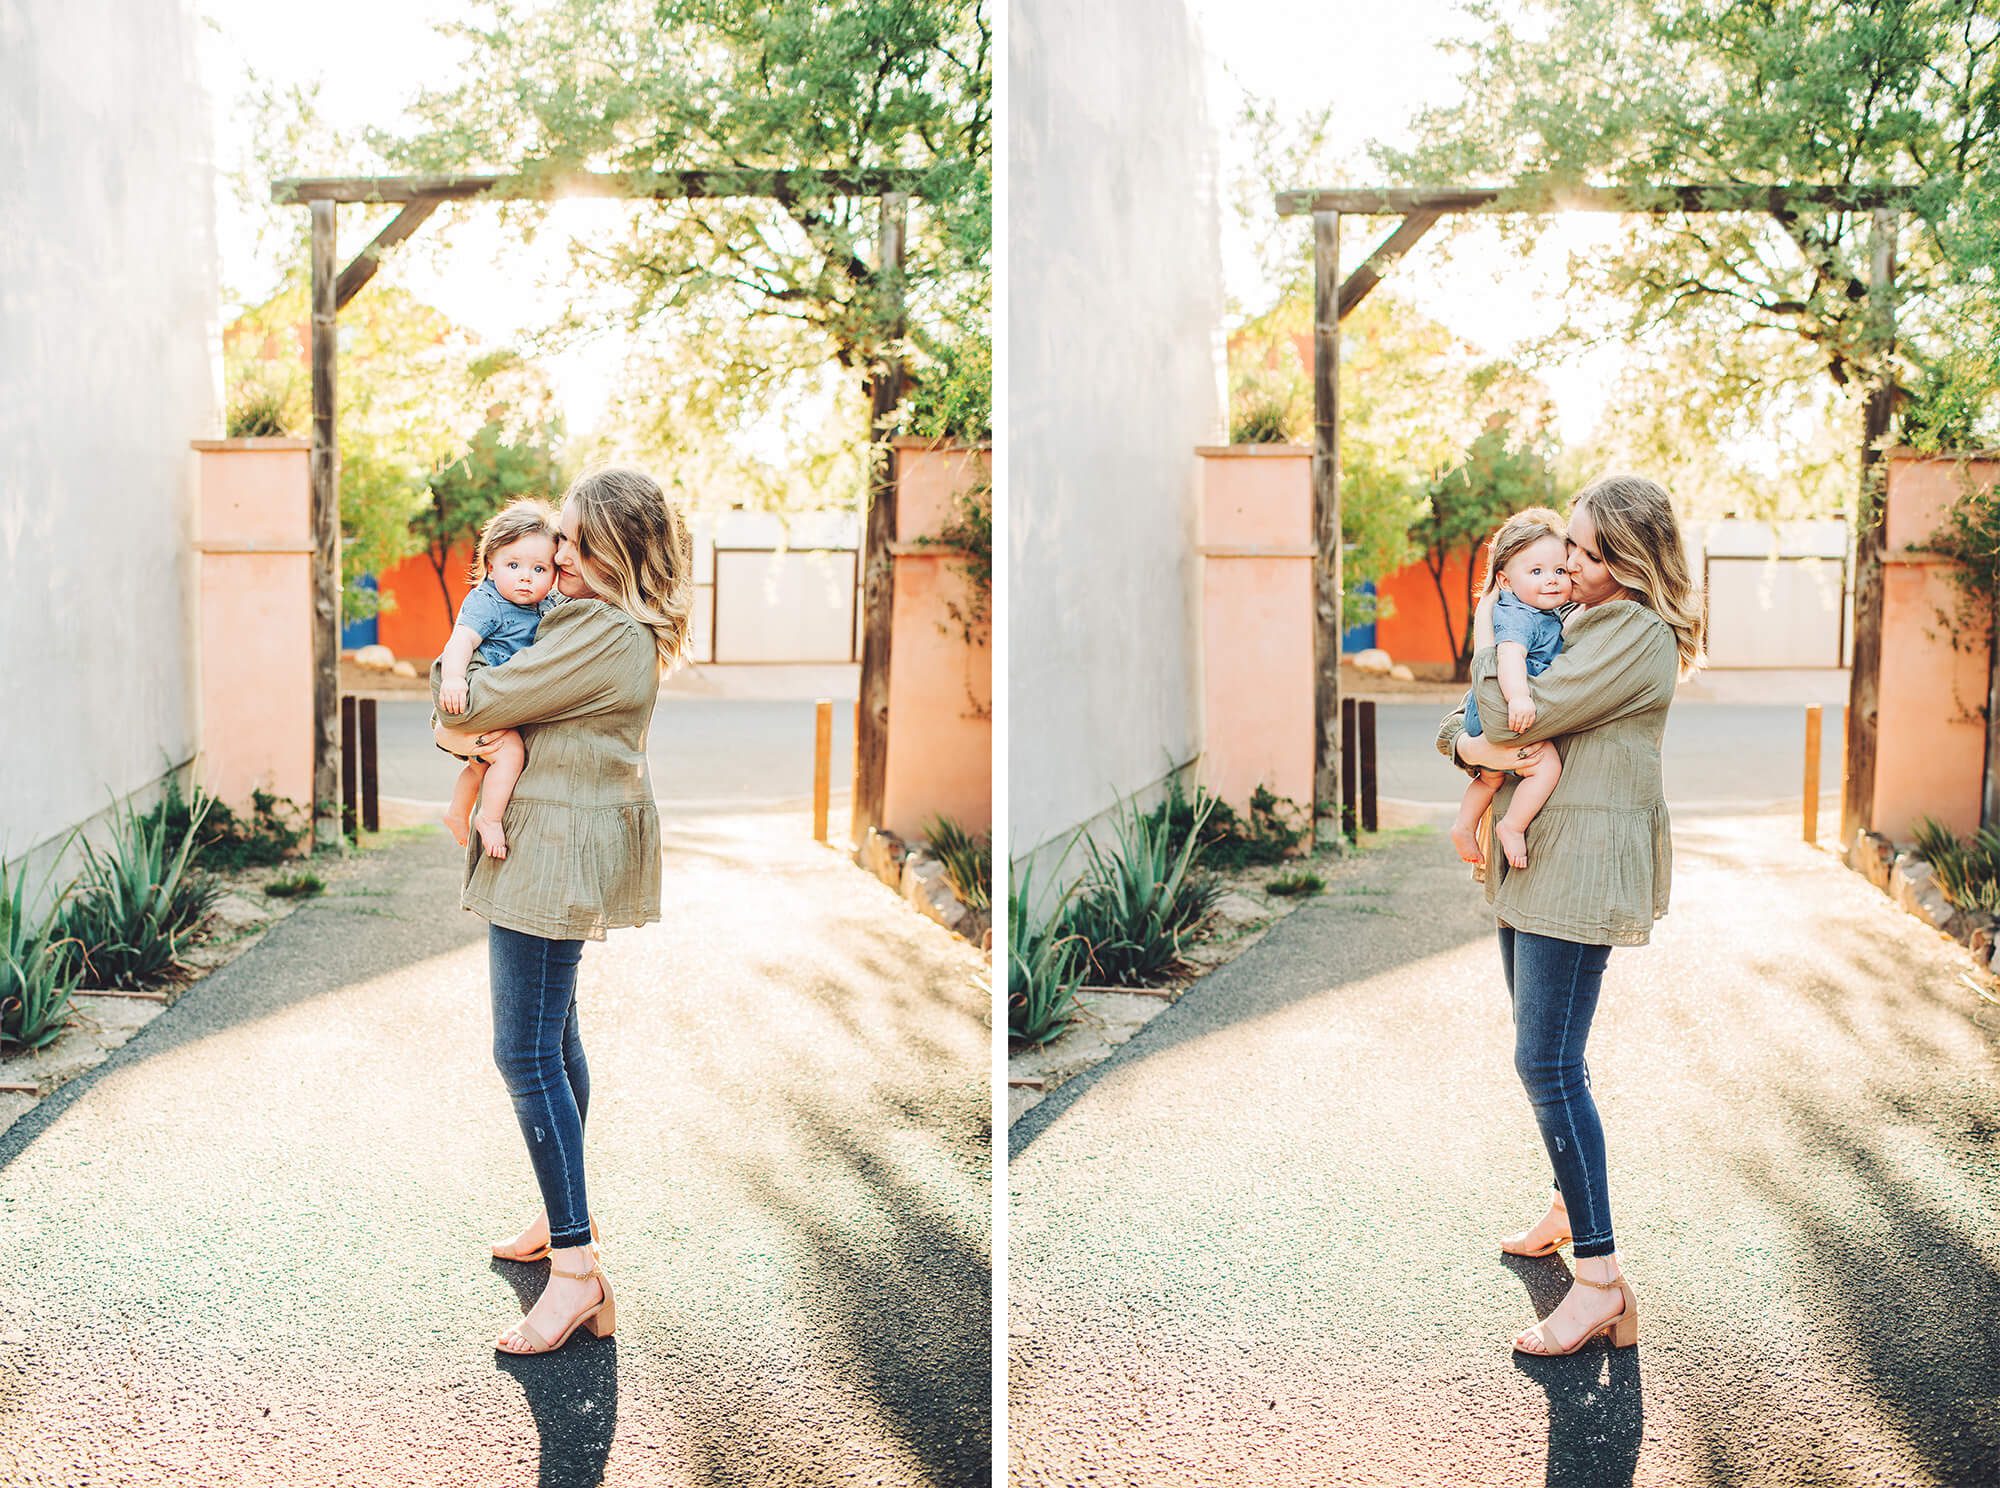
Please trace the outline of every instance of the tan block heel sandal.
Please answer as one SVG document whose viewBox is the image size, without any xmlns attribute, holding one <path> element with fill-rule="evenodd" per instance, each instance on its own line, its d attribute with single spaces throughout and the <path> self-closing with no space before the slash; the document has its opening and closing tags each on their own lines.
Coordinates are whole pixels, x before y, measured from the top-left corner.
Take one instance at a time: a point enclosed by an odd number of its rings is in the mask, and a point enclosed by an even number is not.
<svg viewBox="0 0 2000 1488">
<path fill-rule="evenodd" d="M 1576 1274 L 1572 1278 L 1576 1283 L 1602 1290 L 1619 1290 L 1623 1295 L 1621 1310 L 1588 1331 L 1567 1348 L 1556 1348 L 1545 1319 L 1524 1331 L 1539 1342 L 1540 1347 L 1522 1348 L 1518 1334 L 1514 1346 L 1517 1352 L 1536 1357 L 1562 1356 L 1575 1353 L 1594 1338 L 1605 1334 L 1613 1348 L 1635 1347 L 1638 1336 L 1638 1312 L 1636 1296 L 1622 1272 L 1610 1282 L 1595 1282 Z"/>
<path fill-rule="evenodd" d="M 589 1271 L 578 1273 L 560 1271 L 551 1266 L 551 1275 L 580 1280 L 596 1277 L 600 1281 L 601 1298 L 571 1319 L 560 1335 L 546 1343 L 524 1318 L 503 1332 L 496 1341 L 495 1349 L 503 1353 L 521 1355 L 548 1353 L 560 1349 L 580 1325 L 596 1337 L 611 1337 L 615 1328 L 615 1304 L 611 1288 L 600 1264 L 594 1263 Z M 508 1333 L 517 1335 L 530 1346 L 514 1349 L 506 1343 Z"/>
</svg>

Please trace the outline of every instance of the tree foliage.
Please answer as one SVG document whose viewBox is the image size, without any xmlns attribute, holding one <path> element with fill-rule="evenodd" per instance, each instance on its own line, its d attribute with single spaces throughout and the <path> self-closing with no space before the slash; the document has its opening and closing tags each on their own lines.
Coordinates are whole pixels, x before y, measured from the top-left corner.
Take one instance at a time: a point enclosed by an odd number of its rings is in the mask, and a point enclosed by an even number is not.
<svg viewBox="0 0 2000 1488">
<path fill-rule="evenodd" d="M 2000 300 L 1994 277 L 2000 245 L 2000 23 L 1989 0 L 1671 0 L 1533 0 L 1505 7 L 1485 0 L 1468 8 L 1481 29 L 1462 48 L 1467 66 L 1453 102 L 1422 114 L 1412 149 L 1377 151 L 1396 178 L 1415 183 L 1498 182 L 1532 193 L 1573 184 L 1616 185 L 1641 192 L 1667 182 L 1846 186 L 1892 184 L 1912 189 L 1910 215 L 1898 238 L 1894 296 L 1870 295 L 1871 217 L 1867 211 L 1800 206 L 1783 212 L 1629 218 L 1622 248 L 1575 266 L 1585 297 L 1622 307 L 1629 332 L 1719 351 L 1741 397 L 1823 372 L 1835 386 L 1894 384 L 1904 392 L 1903 436 L 1930 445 L 1987 436 L 2000 386 Z"/>
<path fill-rule="evenodd" d="M 991 32 L 981 0 L 554 0 L 529 8 L 486 0 L 483 20 L 452 27 L 470 48 L 460 81 L 423 95 L 412 109 L 423 128 L 411 139 L 376 138 L 377 147 L 402 168 L 535 173 L 579 168 L 631 171 L 733 167 L 853 170 L 903 166 L 921 173 L 904 255 L 909 334 L 919 379 L 963 330 L 987 330 L 990 280 Z M 586 333 L 612 323 L 639 329 L 670 320 L 703 348 L 703 369 L 663 362 L 655 372 L 721 381 L 755 396 L 787 391 L 800 367 L 829 358 L 864 375 L 898 346 L 891 285 L 876 264 L 881 203 L 808 188 L 783 199 L 672 201 L 635 205 L 617 242 L 579 254 L 587 292 L 558 332 Z M 774 337 L 741 335 L 747 317 L 791 331 L 790 344 L 773 360 Z"/>
<path fill-rule="evenodd" d="M 428 500 L 408 519 L 408 527 L 436 576 L 447 615 L 453 610 L 449 580 L 454 552 L 475 541 L 487 521 L 509 502 L 526 497 L 554 501 L 560 485 L 557 464 L 549 429 L 530 430 L 512 438 L 499 419 L 484 424 L 457 458 L 431 473 L 424 484 Z"/>
</svg>

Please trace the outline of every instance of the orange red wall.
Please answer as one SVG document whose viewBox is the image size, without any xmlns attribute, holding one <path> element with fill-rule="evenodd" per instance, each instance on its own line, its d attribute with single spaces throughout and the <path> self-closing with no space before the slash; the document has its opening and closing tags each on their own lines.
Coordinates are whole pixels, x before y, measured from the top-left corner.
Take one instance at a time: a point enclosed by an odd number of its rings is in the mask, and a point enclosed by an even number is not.
<svg viewBox="0 0 2000 1488">
<path fill-rule="evenodd" d="M 385 603 L 378 616 L 377 640 L 400 658 L 422 663 L 439 655 L 447 642 L 457 610 L 470 588 L 469 573 L 474 555 L 471 544 L 452 550 L 446 565 L 452 600 L 448 609 L 429 558 L 419 555 L 403 560 L 377 577 Z M 386 602 L 393 595 L 393 608 Z"/>
<path fill-rule="evenodd" d="M 1448 558 L 1443 577 L 1453 628 L 1448 636 L 1437 588 L 1430 571 L 1421 560 L 1377 582 L 1377 598 L 1390 601 L 1383 609 L 1393 608 L 1393 614 L 1377 614 L 1375 643 L 1399 663 L 1452 663 L 1455 659 L 1456 638 L 1464 633 L 1469 570 L 1484 568 L 1484 544 L 1476 560 L 1467 555 Z"/>
</svg>

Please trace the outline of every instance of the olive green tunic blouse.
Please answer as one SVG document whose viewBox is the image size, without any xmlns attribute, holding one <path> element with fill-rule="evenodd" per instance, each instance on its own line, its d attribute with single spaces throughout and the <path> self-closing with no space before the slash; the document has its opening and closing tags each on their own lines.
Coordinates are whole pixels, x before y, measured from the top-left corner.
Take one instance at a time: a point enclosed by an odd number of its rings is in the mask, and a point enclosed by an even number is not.
<svg viewBox="0 0 2000 1488">
<path fill-rule="evenodd" d="M 1528 868 L 1511 870 L 1497 847 L 1490 855 L 1485 896 L 1501 922 L 1518 930 L 1594 946 L 1646 944 L 1654 920 L 1668 911 L 1672 861 L 1671 828 L 1663 791 L 1660 744 L 1678 676 L 1678 652 L 1673 630 L 1655 611 L 1637 601 L 1615 600 L 1575 612 L 1565 624 L 1564 649 L 1541 675 L 1528 679 L 1538 716 L 1519 742 L 1554 740 L 1564 769 L 1555 791 L 1527 830 Z M 1473 657 L 1472 679 L 1486 735 L 1497 742 L 1514 742 L 1497 676 L 1496 650 L 1488 646 Z M 1462 707 L 1443 720 L 1436 742 L 1450 760 L 1465 723 Z M 1519 779 L 1510 775 L 1493 802 L 1496 819 L 1505 814 Z"/>
<path fill-rule="evenodd" d="M 468 843 L 461 904 L 496 925 L 550 939 L 602 939 L 610 927 L 641 925 L 661 918 L 661 836 L 646 754 L 646 738 L 660 683 L 654 638 L 648 628 L 607 601 L 568 600 L 543 616 L 534 642 L 500 666 L 480 668 L 469 677 L 469 712 L 442 716 L 449 725 L 468 731 L 518 728 L 526 745 L 527 763 L 502 819 L 509 852 L 504 860 L 486 857 L 474 832 Z M 434 699 L 443 674 L 436 663 L 431 678 Z"/>
</svg>

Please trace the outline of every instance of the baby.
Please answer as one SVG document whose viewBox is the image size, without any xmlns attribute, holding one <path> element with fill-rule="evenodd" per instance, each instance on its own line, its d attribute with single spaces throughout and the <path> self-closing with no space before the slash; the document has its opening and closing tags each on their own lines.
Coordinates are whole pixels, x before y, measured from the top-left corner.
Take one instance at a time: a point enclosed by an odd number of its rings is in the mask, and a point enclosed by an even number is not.
<svg viewBox="0 0 2000 1488">
<path fill-rule="evenodd" d="M 1562 608 L 1572 600 L 1572 582 L 1567 566 L 1567 541 L 1560 517 L 1551 510 L 1536 507 L 1511 516 L 1492 541 L 1485 593 L 1497 593 L 1491 610 L 1499 684 L 1507 703 L 1507 729 L 1517 735 L 1531 728 L 1537 715 L 1527 679 L 1544 671 L 1560 651 L 1563 637 Z M 1527 868 L 1526 831 L 1560 779 L 1561 763 L 1554 748 L 1542 749 L 1539 761 L 1523 769 L 1507 813 L 1493 830 L 1510 867 Z M 1479 819 L 1488 811 L 1505 777 L 1501 771 L 1485 770 L 1468 786 L 1450 836 L 1464 861 L 1483 864 L 1476 836 Z M 1469 690 L 1464 704 L 1466 735 L 1482 733 L 1475 696 Z"/>
<path fill-rule="evenodd" d="M 444 714 L 464 714 L 469 706 L 469 674 L 480 666 L 501 666 L 534 639 L 541 615 L 559 600 L 550 593 L 557 577 L 554 558 L 560 534 L 554 511 L 543 501 L 524 499 L 513 502 L 490 519 L 482 531 L 476 558 L 481 581 L 464 600 L 443 654 L 437 709 Z M 489 743 L 498 743 L 490 763 L 467 752 L 477 746 L 477 736 L 448 727 L 433 714 L 434 736 L 439 747 L 465 762 L 443 820 L 462 846 L 476 827 L 486 855 L 498 859 L 508 855 L 501 818 L 526 763 L 525 743 L 515 729 L 484 731 Z"/>
</svg>

